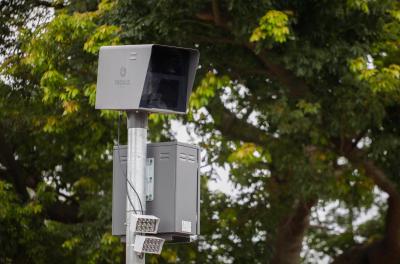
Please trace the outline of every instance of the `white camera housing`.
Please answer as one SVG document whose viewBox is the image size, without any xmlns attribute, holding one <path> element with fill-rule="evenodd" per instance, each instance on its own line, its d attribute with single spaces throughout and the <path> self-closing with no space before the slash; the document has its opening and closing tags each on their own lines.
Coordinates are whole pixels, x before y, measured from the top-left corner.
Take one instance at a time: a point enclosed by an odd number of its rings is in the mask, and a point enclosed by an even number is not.
<svg viewBox="0 0 400 264">
<path fill-rule="evenodd" d="M 172 113 L 182 114 L 186 113 L 189 98 L 191 93 L 199 58 L 199 50 L 153 44 L 145 45 L 104 46 L 100 47 L 96 96 L 96 109 L 123 110 L 140 110 L 149 112 Z"/>
</svg>

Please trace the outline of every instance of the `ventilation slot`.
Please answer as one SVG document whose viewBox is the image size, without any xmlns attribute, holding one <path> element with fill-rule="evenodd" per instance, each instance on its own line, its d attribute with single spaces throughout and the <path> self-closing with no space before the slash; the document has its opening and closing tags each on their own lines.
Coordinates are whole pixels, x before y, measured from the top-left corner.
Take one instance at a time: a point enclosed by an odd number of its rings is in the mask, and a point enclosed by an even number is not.
<svg viewBox="0 0 400 264">
<path fill-rule="evenodd" d="M 160 153 L 160 160 L 168 160 L 170 157 L 170 153 Z"/>
<path fill-rule="evenodd" d="M 183 161 L 191 162 L 192 163 L 196 162 L 195 156 L 189 154 L 181 153 L 179 154 L 179 158 Z"/>
</svg>

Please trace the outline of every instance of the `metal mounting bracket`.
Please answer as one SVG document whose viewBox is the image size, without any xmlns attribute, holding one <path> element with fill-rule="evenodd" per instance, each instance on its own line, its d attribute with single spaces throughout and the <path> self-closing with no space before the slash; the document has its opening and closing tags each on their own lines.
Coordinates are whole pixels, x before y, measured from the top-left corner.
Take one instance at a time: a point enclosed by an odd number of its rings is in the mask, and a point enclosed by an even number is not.
<svg viewBox="0 0 400 264">
<path fill-rule="evenodd" d="M 146 186 L 146 201 L 153 201 L 154 199 L 154 158 L 147 158 L 146 161 Z"/>
</svg>

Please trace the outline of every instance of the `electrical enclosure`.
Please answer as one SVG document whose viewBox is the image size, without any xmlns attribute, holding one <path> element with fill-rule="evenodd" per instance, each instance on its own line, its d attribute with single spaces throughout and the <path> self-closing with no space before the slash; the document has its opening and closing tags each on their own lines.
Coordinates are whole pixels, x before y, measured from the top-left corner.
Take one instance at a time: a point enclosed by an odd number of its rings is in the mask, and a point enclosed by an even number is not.
<svg viewBox="0 0 400 264">
<path fill-rule="evenodd" d="M 185 114 L 189 98 L 191 93 L 199 58 L 199 54 L 198 50 L 185 48 L 166 46 L 162 45 L 151 44 L 144 45 L 104 46 L 100 48 L 99 57 L 96 97 L 96 109 L 133 110 L 139 110 L 151 112 L 172 113 Z"/>
<path fill-rule="evenodd" d="M 146 214 L 157 216 L 160 220 L 157 236 L 165 239 L 171 242 L 190 242 L 190 236 L 200 235 L 200 189 L 199 170 L 200 150 L 197 146 L 176 142 L 164 142 L 162 143 L 151 143 L 147 145 L 147 159 L 154 158 L 154 196 L 146 202 Z M 126 216 L 126 176 L 127 146 L 115 146 L 113 153 L 113 182 L 112 235 L 124 237 L 126 230 L 125 222 Z"/>
</svg>

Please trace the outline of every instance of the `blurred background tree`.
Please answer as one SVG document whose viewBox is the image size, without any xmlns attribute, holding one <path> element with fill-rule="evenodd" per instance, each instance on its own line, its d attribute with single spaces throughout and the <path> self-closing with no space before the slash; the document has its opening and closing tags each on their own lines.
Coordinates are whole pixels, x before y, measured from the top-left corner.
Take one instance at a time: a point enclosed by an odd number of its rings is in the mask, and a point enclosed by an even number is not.
<svg viewBox="0 0 400 264">
<path fill-rule="evenodd" d="M 117 113 L 94 110 L 98 49 L 103 45 L 155 43 L 199 48 L 201 56 L 195 91 L 190 102 L 190 111 L 187 117 L 151 115 L 150 120 L 152 141 L 170 140 L 175 136 L 170 132 L 171 121 L 176 119 L 193 128 L 207 154 L 202 180 L 202 235 L 196 244 L 167 246 L 160 257 L 148 257 L 148 263 L 309 263 L 328 261 L 336 263 L 400 263 L 400 165 L 399 161 L 400 127 L 400 4 L 395 0 L 286 1 L 282 0 L 242 1 L 238 0 L 186 1 L 89 0 L 85 1 L 35 1 L 23 0 L 0 2 L 0 52 L 2 60 L 0 87 L 0 263 L 124 263 L 123 245 L 110 234 L 111 212 L 111 150 L 116 138 Z M 206 184 L 218 176 L 215 167 L 225 167 L 235 188 L 235 193 L 210 192 Z"/>
</svg>

